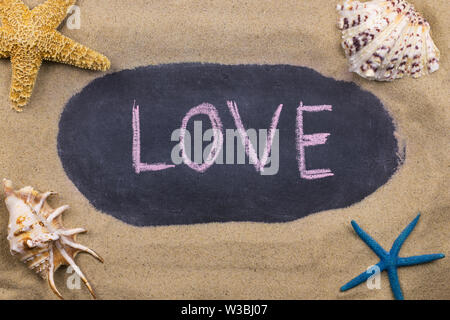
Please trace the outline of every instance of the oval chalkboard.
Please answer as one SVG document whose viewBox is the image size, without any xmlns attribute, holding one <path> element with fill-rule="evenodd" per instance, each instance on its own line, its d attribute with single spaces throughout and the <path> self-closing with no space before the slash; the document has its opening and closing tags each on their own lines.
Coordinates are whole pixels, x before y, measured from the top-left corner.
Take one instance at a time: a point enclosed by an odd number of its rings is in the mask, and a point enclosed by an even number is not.
<svg viewBox="0 0 450 320">
<path fill-rule="evenodd" d="M 349 206 L 363 199 L 389 180 L 400 164 L 392 119 L 377 97 L 354 84 L 327 78 L 308 68 L 283 65 L 263 65 L 172 64 L 146 67 L 118 72 L 95 80 L 69 101 L 61 116 L 58 140 L 58 152 L 67 175 L 96 208 L 129 224 L 144 226 L 239 221 L 272 222 L 288 222 L 319 211 Z"/>
</svg>

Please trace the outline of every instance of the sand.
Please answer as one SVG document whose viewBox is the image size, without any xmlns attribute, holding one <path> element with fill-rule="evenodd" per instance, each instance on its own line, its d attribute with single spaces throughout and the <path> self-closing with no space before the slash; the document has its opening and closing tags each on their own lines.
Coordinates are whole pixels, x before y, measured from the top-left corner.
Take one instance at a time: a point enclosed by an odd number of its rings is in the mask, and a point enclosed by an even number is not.
<svg viewBox="0 0 450 320">
<path fill-rule="evenodd" d="M 66 35 L 107 55 L 112 61 L 112 72 L 144 65 L 179 62 L 210 62 L 228 64 L 291 64 L 311 67 L 326 76 L 354 82 L 378 96 L 392 115 L 397 125 L 400 143 L 407 146 L 406 162 L 387 184 L 362 201 L 348 208 L 323 212 L 284 224 L 234 223 L 139 228 L 130 226 L 96 210 L 79 192 L 65 174 L 56 150 L 59 117 L 68 99 L 101 74 L 54 63 L 44 63 L 30 104 L 22 115 L 12 111 L 9 104 L 10 64 L 8 60 L 0 60 L 0 106 L 1 120 L 0 153 L 0 176 L 12 179 L 17 186 L 32 185 L 42 190 L 58 190 L 60 197 L 51 201 L 53 205 L 70 204 L 71 208 L 64 216 L 65 226 L 88 228 L 89 232 L 79 237 L 80 242 L 96 249 L 105 259 L 103 266 L 85 254 L 76 258 L 101 299 L 391 299 L 392 295 L 386 273 L 381 276 L 381 290 L 369 290 L 364 284 L 345 293 L 338 292 L 342 285 L 378 260 L 374 253 L 356 236 L 349 222 L 354 219 L 387 249 L 402 230 L 420 211 L 423 217 L 401 250 L 403 256 L 441 252 L 450 257 L 449 144 L 450 111 L 448 105 L 450 96 L 449 59 L 450 38 L 448 31 L 450 4 L 447 0 L 412 0 L 432 25 L 433 37 L 441 52 L 441 67 L 437 73 L 417 80 L 408 78 L 390 83 L 370 82 L 347 72 L 347 62 L 340 47 L 334 0 L 248 0 L 244 1 L 148 0 L 84 0 L 76 2 L 82 10 L 81 30 L 70 30 L 64 25 L 59 29 Z M 10 254 L 6 238 L 8 215 L 3 203 L 0 207 L 0 299 L 55 299 L 46 283 Z M 405 297 L 409 299 L 450 299 L 450 258 L 429 264 L 398 269 Z M 89 299 L 88 290 L 69 290 L 65 284 L 70 275 L 63 268 L 56 273 L 57 285 L 67 299 Z M 33 7 L 44 1 L 27 0 L 26 4 Z"/>
</svg>

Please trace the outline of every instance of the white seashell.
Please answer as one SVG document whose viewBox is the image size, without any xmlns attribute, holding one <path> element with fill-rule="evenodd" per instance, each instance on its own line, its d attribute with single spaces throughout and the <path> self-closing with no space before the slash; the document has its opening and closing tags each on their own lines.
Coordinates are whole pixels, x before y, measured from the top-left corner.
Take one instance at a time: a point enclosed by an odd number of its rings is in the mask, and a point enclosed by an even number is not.
<svg viewBox="0 0 450 320">
<path fill-rule="evenodd" d="M 344 0 L 343 4 L 338 5 L 337 9 L 341 17 L 338 26 L 342 31 L 342 46 L 349 61 L 351 72 L 356 72 L 361 76 L 370 80 L 389 81 L 401 78 L 405 75 L 409 75 L 415 78 L 431 73 L 439 69 L 439 61 L 440 53 L 433 41 L 430 34 L 430 25 L 407 1 L 401 0 L 375 0 L 362 3 L 358 1 Z"/>
<path fill-rule="evenodd" d="M 61 214 L 70 207 L 62 206 L 56 209 L 51 208 L 46 199 L 55 192 L 40 193 L 31 187 L 25 187 L 19 190 L 14 190 L 11 181 L 3 179 L 4 189 L 6 197 L 5 201 L 9 214 L 8 234 L 7 238 L 10 244 L 11 255 L 16 255 L 31 269 L 36 271 L 42 278 L 47 279 L 52 290 L 58 297 L 62 298 L 54 283 L 54 272 L 62 265 L 70 265 L 83 281 L 91 294 L 95 298 L 93 289 L 80 269 L 74 262 L 75 256 L 81 252 L 87 252 L 103 263 L 102 258 L 91 249 L 76 243 L 76 235 L 87 231 L 81 228 L 65 229 L 62 224 Z"/>
</svg>

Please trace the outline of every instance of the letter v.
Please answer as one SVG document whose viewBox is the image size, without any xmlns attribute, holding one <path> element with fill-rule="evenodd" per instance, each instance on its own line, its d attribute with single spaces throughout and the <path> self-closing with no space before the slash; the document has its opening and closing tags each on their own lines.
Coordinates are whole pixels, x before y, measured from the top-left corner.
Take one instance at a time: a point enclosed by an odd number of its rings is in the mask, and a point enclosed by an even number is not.
<svg viewBox="0 0 450 320">
<path fill-rule="evenodd" d="M 266 165 L 272 146 L 273 139 L 275 135 L 279 120 L 280 114 L 284 104 L 280 104 L 274 114 L 268 134 L 266 143 L 263 154 L 261 160 L 258 157 L 254 147 L 250 140 L 246 131 L 244 127 L 240 116 L 236 102 L 232 101 L 227 101 L 228 107 L 234 119 L 235 124 L 237 129 L 239 133 L 246 153 L 255 167 L 257 171 L 264 171 L 264 166 Z"/>
</svg>

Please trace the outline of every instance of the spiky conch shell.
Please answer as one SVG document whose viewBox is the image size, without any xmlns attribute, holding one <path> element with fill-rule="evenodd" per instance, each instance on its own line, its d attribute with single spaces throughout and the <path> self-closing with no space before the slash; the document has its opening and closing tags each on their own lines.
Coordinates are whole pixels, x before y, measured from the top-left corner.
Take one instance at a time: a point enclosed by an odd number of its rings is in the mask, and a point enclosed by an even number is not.
<svg viewBox="0 0 450 320">
<path fill-rule="evenodd" d="M 5 202 L 9 213 L 8 238 L 11 254 L 19 257 L 29 268 L 39 274 L 42 278 L 47 279 L 51 289 L 59 298 L 64 299 L 54 284 L 54 273 L 61 265 L 71 266 L 85 284 L 92 296 L 96 298 L 93 290 L 85 276 L 74 261 L 75 256 L 81 252 L 89 253 L 103 263 L 102 258 L 92 250 L 76 242 L 76 234 L 87 232 L 84 228 L 67 229 L 63 228 L 61 214 L 70 207 L 64 206 L 54 209 L 47 203 L 47 198 L 56 193 L 52 192 L 41 193 L 30 187 L 25 187 L 19 190 L 14 190 L 11 181 L 4 179 Z"/>
<path fill-rule="evenodd" d="M 341 4 L 337 5 L 337 9 L 341 17 L 338 26 L 342 31 L 342 46 L 349 61 L 350 71 L 358 73 L 362 77 L 372 80 L 385 81 L 390 81 L 401 78 L 405 75 L 409 75 L 415 78 L 431 73 L 439 69 L 439 61 L 440 53 L 431 37 L 429 24 L 407 1 L 401 0 L 375 0 L 363 3 L 351 0 L 346 0 Z"/>
</svg>

